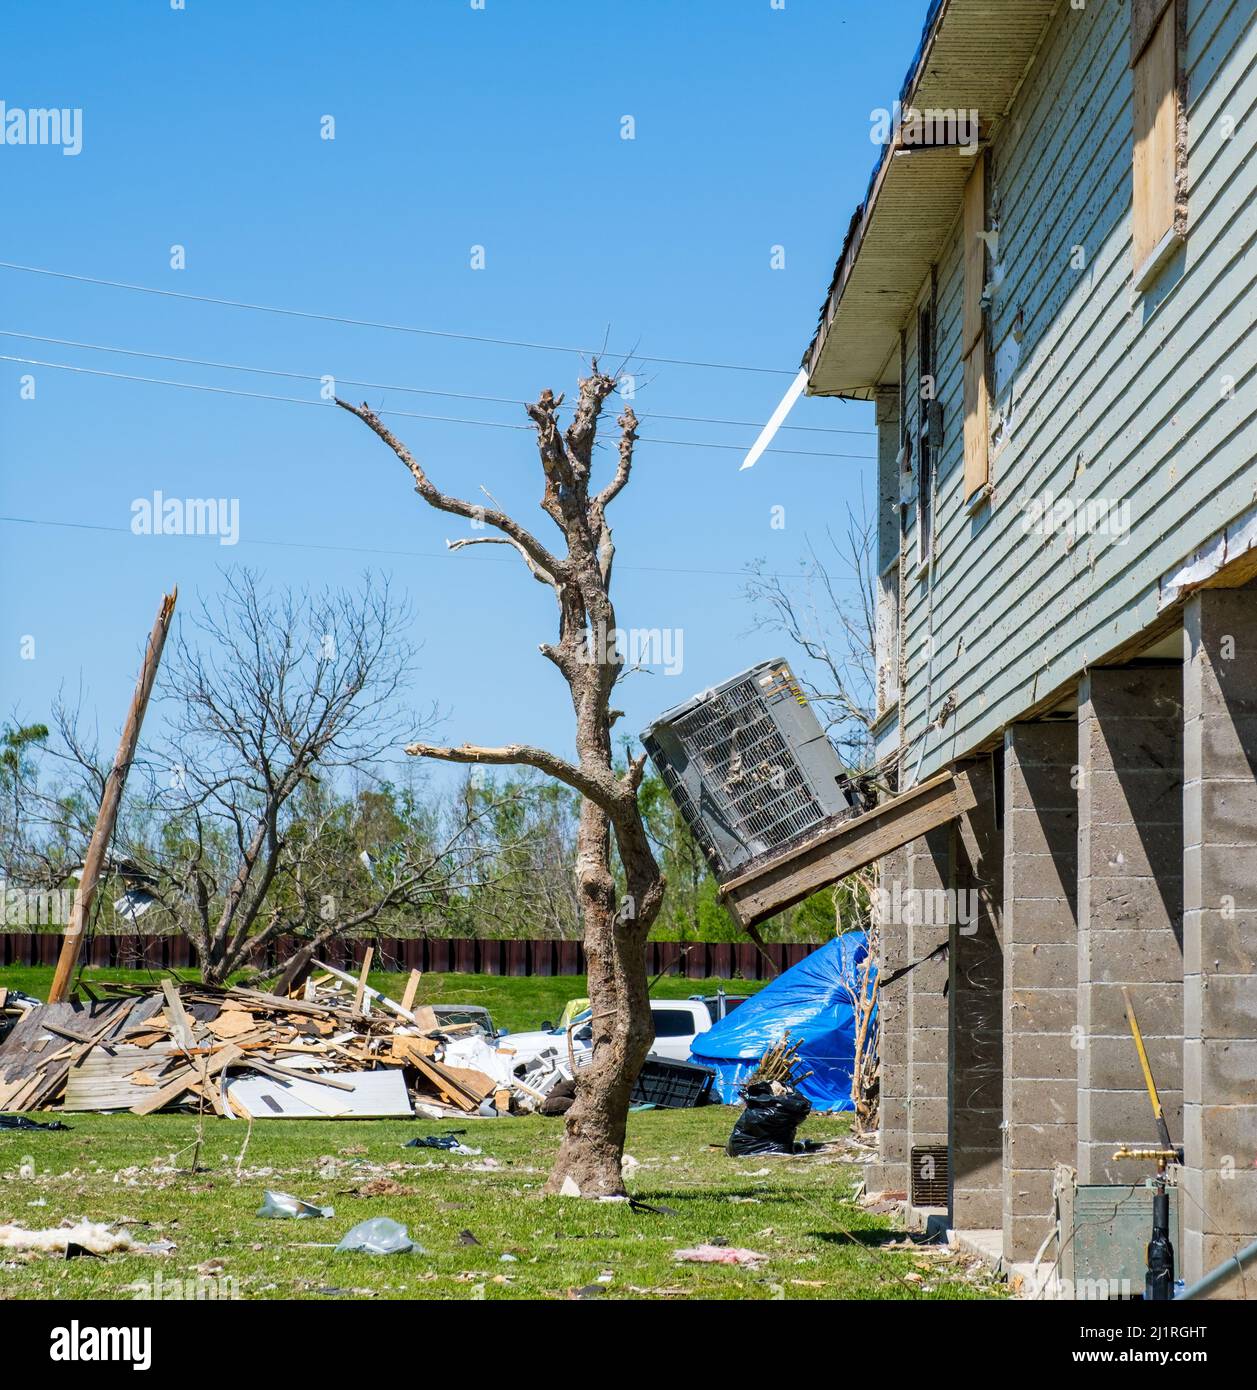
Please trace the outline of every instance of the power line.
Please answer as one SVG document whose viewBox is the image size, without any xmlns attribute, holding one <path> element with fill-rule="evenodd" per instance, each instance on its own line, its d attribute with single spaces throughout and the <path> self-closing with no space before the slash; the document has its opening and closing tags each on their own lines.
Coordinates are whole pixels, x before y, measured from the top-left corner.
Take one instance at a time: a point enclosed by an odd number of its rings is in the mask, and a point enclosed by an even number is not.
<svg viewBox="0 0 1257 1390">
<path fill-rule="evenodd" d="M 608 348 L 593 349 L 497 337 L 348 317 L 165 289 L 8 262 L 0 260 L 0 268 L 191 302 L 394 332 L 589 357 L 602 356 L 633 358 L 645 363 L 685 366 L 704 369 L 736 371 L 770 375 L 795 376 L 797 370 L 730 363 L 616 352 Z"/>
<path fill-rule="evenodd" d="M 159 385 L 200 392 L 326 408 L 335 404 L 331 401 L 317 400 L 136 375 L 4 354 L 0 354 L 0 360 L 116 380 Z M 466 417 L 457 417 L 386 408 L 377 413 L 407 418 L 520 431 L 533 431 L 533 425 L 491 421 Z M 646 436 L 639 438 L 638 443 L 747 452 L 744 445 L 699 441 L 685 441 Z M 843 460 L 872 461 L 872 456 L 792 449 L 768 449 L 766 453 Z"/>
<path fill-rule="evenodd" d="M 265 547 L 380 556 L 445 560 L 451 556 L 452 551 L 430 552 L 278 540 L 274 539 L 241 537 L 237 543 Z M 685 568 L 621 564 L 617 559 L 616 571 L 697 576 L 733 577 L 741 579 L 772 579 L 787 582 L 807 582 L 815 577 L 807 574 L 781 574 L 705 568 Z M 136 535 L 130 528 L 91 523 L 84 523 L 15 516 L 0 515 L 0 524 L 9 524 L 96 532 L 128 536 Z M 514 563 L 509 557 L 484 557 L 489 561 L 508 565 Z"/>
<path fill-rule="evenodd" d="M 246 365 L 66 339 L 11 330 L 0 329 L 0 336 L 71 348 L 207 368 L 289 379 L 321 382 L 326 378 L 322 375 Z M 369 381 L 335 374 L 326 374 L 337 382 L 362 388 L 517 406 L 523 404 L 518 398 Z M 761 422 L 728 419 L 719 417 L 677 415 L 648 411 L 641 414 L 638 419 L 655 419 L 676 422 L 713 424 L 759 429 Z M 782 425 L 780 429 L 811 433 L 874 436 L 877 431 L 844 429 L 832 427 Z"/>
</svg>

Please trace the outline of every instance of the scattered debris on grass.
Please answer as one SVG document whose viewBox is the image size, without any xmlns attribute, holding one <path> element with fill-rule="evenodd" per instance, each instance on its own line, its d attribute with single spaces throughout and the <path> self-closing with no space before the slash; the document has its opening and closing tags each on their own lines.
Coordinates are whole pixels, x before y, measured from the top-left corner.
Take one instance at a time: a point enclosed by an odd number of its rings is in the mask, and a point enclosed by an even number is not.
<svg viewBox="0 0 1257 1390">
<path fill-rule="evenodd" d="M 324 1219 L 334 1216 L 334 1207 L 322 1207 L 285 1192 L 267 1189 L 264 1193 L 262 1204 L 254 1215 L 264 1218 Z"/>
<path fill-rule="evenodd" d="M 76 1224 L 41 1230 L 30 1230 L 14 1225 L 0 1225 L 0 1249 L 22 1252 L 59 1253 L 66 1255 L 72 1248 L 82 1253 L 97 1255 L 119 1252 L 150 1254 L 168 1254 L 174 1247 L 171 1242 L 137 1243 L 126 1229 L 113 1230 L 104 1224 L 83 1221 Z"/>
<path fill-rule="evenodd" d="M 343 991 L 344 972 L 317 964 L 322 975 L 306 984 L 303 996 L 287 998 L 257 990 L 163 981 L 161 989 L 133 983 L 94 983 L 92 1000 L 22 1007 L 0 1049 L 0 1110 L 129 1111 L 137 1116 L 186 1108 L 227 1118 L 266 1118 L 495 1117 L 542 1108 L 548 1091 L 569 1075 L 557 1055 L 519 1065 L 506 1040 L 489 1038 L 478 1023 L 441 1024 L 432 1007 L 407 1008 L 358 982 L 352 993 Z"/>
<path fill-rule="evenodd" d="M 683 1262 L 755 1266 L 766 1261 L 769 1256 L 747 1249 L 711 1243 L 705 1243 L 696 1247 L 675 1251 L 675 1259 Z"/>
</svg>

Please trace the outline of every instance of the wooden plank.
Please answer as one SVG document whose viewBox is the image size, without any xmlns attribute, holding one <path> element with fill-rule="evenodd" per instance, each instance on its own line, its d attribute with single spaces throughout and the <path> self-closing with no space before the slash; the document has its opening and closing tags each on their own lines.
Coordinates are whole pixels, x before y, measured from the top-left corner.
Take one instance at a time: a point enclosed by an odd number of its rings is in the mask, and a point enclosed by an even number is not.
<svg viewBox="0 0 1257 1390">
<path fill-rule="evenodd" d="M 984 315 L 981 301 L 986 279 L 986 246 L 981 235 L 986 229 L 985 156 L 979 155 L 965 184 L 963 195 L 963 233 L 964 279 L 962 357 L 968 354 L 984 331 Z"/>
<path fill-rule="evenodd" d="M 160 1090 L 131 1108 L 131 1113 L 141 1115 L 154 1113 L 177 1100 L 184 1092 L 218 1074 L 227 1066 L 241 1057 L 240 1049 L 229 1045 L 204 1063 L 203 1067 L 182 1066 L 169 1078 L 162 1078 L 166 1082 Z"/>
<path fill-rule="evenodd" d="M 112 766 L 107 778 L 71 910 L 48 999 L 49 1004 L 66 1001 L 72 973 L 77 962 L 97 883 L 105 867 L 106 853 L 112 836 L 126 778 L 134 759 L 140 731 L 173 615 L 178 588 L 162 597 Z"/>
<path fill-rule="evenodd" d="M 193 1031 L 191 1021 L 185 1011 L 174 983 L 168 978 L 163 978 L 162 989 L 166 1002 L 166 1013 L 171 1025 L 171 1036 L 180 1051 L 191 1052 L 196 1046 L 196 1041 Z"/>
<path fill-rule="evenodd" d="M 1134 270 L 1137 274 L 1173 226 L 1175 206 L 1175 178 L 1177 158 L 1177 27 L 1174 6 L 1170 6 L 1161 16 L 1145 48 L 1133 67 L 1133 118 L 1134 130 L 1132 230 Z"/>
<path fill-rule="evenodd" d="M 981 335 L 964 361 L 964 497 L 966 502 L 989 483 L 989 452 L 990 448 L 989 405 L 986 364 L 985 337 Z"/>
<path fill-rule="evenodd" d="M 1175 0 L 1132 0 L 1131 17 L 1131 38 L 1130 65 L 1133 67 L 1156 33 L 1159 23 Z"/>
<path fill-rule="evenodd" d="M 368 987 L 367 982 L 374 953 L 374 946 L 367 946 L 357 983 L 353 1004 L 353 1013 L 358 1014 L 363 1013 L 365 994 Z"/>
<path fill-rule="evenodd" d="M 967 775 L 948 771 L 880 805 L 876 810 L 848 821 L 821 836 L 794 848 L 719 886 L 725 906 L 744 929 L 754 925 L 974 807 L 977 801 Z"/>
<path fill-rule="evenodd" d="M 414 1003 L 422 973 L 419 969 L 412 969 L 401 1001 L 401 1006 L 404 1010 L 413 1011 Z"/>
</svg>

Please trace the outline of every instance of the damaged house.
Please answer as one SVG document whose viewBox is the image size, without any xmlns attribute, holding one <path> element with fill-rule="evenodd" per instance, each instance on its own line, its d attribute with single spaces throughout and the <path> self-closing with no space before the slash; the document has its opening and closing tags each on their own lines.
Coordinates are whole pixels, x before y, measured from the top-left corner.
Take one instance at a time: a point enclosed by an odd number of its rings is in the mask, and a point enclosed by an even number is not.
<svg viewBox="0 0 1257 1390">
<path fill-rule="evenodd" d="M 1156 1149 L 1159 1136 L 1123 1004 L 1128 989 L 1183 1166 L 1174 1165 L 1178 1272 L 1190 1284 L 1257 1237 L 1257 332 L 1257 163 L 1252 157 L 1257 81 L 1257 11 L 1240 0 L 936 0 L 864 203 L 853 218 L 805 365 L 808 394 L 875 402 L 879 442 L 879 751 L 899 795 L 953 778 L 967 787 L 879 850 L 884 975 L 880 1160 L 867 1175 L 870 1191 L 903 1191 L 918 1208 L 945 1208 L 949 1226 L 986 1234 L 1009 1266 L 1033 1260 L 1053 1232 L 1062 1166 L 1085 1188 L 1146 1191 L 1150 1162 L 1113 1156 L 1122 1148 Z M 938 890 L 977 894 L 974 920 L 938 922 L 886 908 Z M 1217 1293 L 1244 1297 L 1238 1271 Z"/>
</svg>

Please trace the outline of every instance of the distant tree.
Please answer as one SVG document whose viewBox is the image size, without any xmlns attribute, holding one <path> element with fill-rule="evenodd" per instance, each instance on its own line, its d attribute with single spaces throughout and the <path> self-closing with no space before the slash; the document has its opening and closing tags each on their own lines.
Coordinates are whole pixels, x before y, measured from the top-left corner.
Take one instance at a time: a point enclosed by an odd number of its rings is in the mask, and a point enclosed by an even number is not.
<svg viewBox="0 0 1257 1390">
<path fill-rule="evenodd" d="M 331 939 L 371 929 L 400 911 L 414 913 L 469 892 L 492 869 L 460 807 L 435 809 L 378 782 L 378 769 L 404 728 L 401 701 L 413 653 L 400 635 L 409 616 L 384 587 L 365 581 L 359 593 L 331 592 L 310 596 L 268 592 L 251 570 L 228 571 L 223 592 L 181 624 L 163 665 L 158 692 L 165 725 L 149 739 L 139 777 L 132 774 L 112 852 L 141 874 L 155 920 L 170 922 L 193 942 L 204 980 L 219 984 L 238 971 L 260 972 L 266 948 L 283 936 L 299 943 L 282 966 L 280 987 L 290 984 Z M 56 758 L 78 772 L 81 794 L 45 799 L 46 823 L 65 839 L 86 844 L 105 772 L 96 747 L 83 733 L 77 713 L 58 705 Z M 350 777 L 378 783 L 348 798 L 341 786 Z"/>
</svg>

